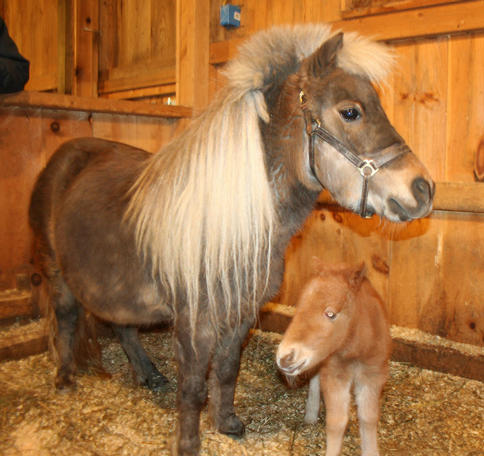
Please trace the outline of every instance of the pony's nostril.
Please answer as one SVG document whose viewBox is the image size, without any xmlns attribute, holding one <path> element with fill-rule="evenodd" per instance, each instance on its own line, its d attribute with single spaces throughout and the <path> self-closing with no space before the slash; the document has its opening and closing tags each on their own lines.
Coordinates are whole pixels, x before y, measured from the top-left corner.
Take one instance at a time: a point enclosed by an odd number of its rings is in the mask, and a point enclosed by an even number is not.
<svg viewBox="0 0 484 456">
<path fill-rule="evenodd" d="M 432 187 L 430 183 L 425 179 L 421 177 L 415 179 L 412 183 L 412 190 L 414 195 L 418 201 L 430 201 L 432 197 Z"/>
<path fill-rule="evenodd" d="M 294 360 L 294 350 L 291 350 L 289 353 L 278 359 L 278 361 L 279 367 L 284 368 L 285 368 L 289 367 Z"/>
</svg>

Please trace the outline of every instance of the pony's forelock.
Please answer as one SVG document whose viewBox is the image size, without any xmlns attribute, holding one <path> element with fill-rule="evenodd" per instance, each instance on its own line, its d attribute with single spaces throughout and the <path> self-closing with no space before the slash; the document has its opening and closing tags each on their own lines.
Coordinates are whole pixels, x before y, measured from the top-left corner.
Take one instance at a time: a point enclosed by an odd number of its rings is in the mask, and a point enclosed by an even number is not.
<svg viewBox="0 0 484 456">
<path fill-rule="evenodd" d="M 238 56 L 229 63 L 225 72 L 231 86 L 236 90 L 244 91 L 257 90 L 263 90 L 273 81 L 276 68 L 279 74 L 289 71 L 295 71 L 299 63 L 318 49 L 325 41 L 338 32 L 325 24 L 307 24 L 291 26 L 280 26 L 258 33 L 241 45 Z M 351 73 L 366 77 L 376 84 L 381 84 L 393 66 L 395 56 L 392 49 L 382 44 L 353 32 L 344 33 L 343 46 L 338 55 L 338 65 L 343 69 Z"/>
</svg>

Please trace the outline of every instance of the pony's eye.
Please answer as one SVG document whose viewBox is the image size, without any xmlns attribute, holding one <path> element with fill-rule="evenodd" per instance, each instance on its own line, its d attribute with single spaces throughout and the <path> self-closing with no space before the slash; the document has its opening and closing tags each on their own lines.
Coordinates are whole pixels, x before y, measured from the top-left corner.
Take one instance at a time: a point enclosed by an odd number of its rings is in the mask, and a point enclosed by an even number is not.
<svg viewBox="0 0 484 456">
<path fill-rule="evenodd" d="M 361 112 L 355 107 L 349 107 L 351 108 L 346 108 L 339 111 L 340 114 L 343 120 L 347 122 L 352 122 L 359 119 L 361 116 Z"/>
<path fill-rule="evenodd" d="M 327 309 L 326 311 L 325 309 L 325 316 L 331 320 L 334 320 L 336 318 L 337 314 L 337 313 L 331 310 Z"/>
</svg>

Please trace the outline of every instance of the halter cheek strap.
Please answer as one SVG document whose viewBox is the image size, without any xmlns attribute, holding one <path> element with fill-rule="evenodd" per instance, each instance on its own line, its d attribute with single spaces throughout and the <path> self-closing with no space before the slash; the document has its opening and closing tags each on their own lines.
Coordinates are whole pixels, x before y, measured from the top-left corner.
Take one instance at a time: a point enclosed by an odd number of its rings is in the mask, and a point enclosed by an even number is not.
<svg viewBox="0 0 484 456">
<path fill-rule="evenodd" d="M 324 128 L 320 119 L 313 116 L 307 105 L 305 95 L 303 90 L 301 90 L 299 96 L 301 107 L 305 121 L 306 127 L 306 132 L 309 137 L 309 165 L 313 175 L 324 189 L 324 186 L 317 175 L 315 167 L 314 144 L 315 136 L 329 144 L 334 148 L 358 169 L 363 178 L 362 187 L 362 192 L 358 212 L 361 217 L 368 218 L 371 216 L 367 211 L 367 206 L 369 179 L 383 167 L 388 165 L 395 160 L 409 151 L 408 146 L 399 147 L 395 147 L 395 143 L 377 152 L 380 156 L 374 159 L 363 159 L 351 150 L 337 138 Z"/>
</svg>

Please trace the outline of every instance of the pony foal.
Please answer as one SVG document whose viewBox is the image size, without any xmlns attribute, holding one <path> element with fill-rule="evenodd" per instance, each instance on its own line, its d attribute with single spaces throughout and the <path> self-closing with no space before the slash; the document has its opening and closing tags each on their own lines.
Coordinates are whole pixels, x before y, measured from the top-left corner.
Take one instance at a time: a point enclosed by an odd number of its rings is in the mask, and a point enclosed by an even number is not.
<svg viewBox="0 0 484 456">
<path fill-rule="evenodd" d="M 277 365 L 289 379 L 304 372 L 318 370 L 310 380 L 305 417 L 306 423 L 316 423 L 320 405 L 320 387 L 323 394 L 326 411 L 326 456 L 332 456 L 340 453 L 348 417 L 351 389 L 353 385 L 358 411 L 362 451 L 363 456 L 378 455 L 377 436 L 377 424 L 379 416 L 379 399 L 388 375 L 388 362 L 391 350 L 389 327 L 380 298 L 364 274 L 364 263 L 357 267 L 351 267 L 343 264 L 332 268 L 326 268 L 319 264 L 315 275 L 303 288 L 297 304 L 296 312 L 277 350 Z"/>
</svg>

